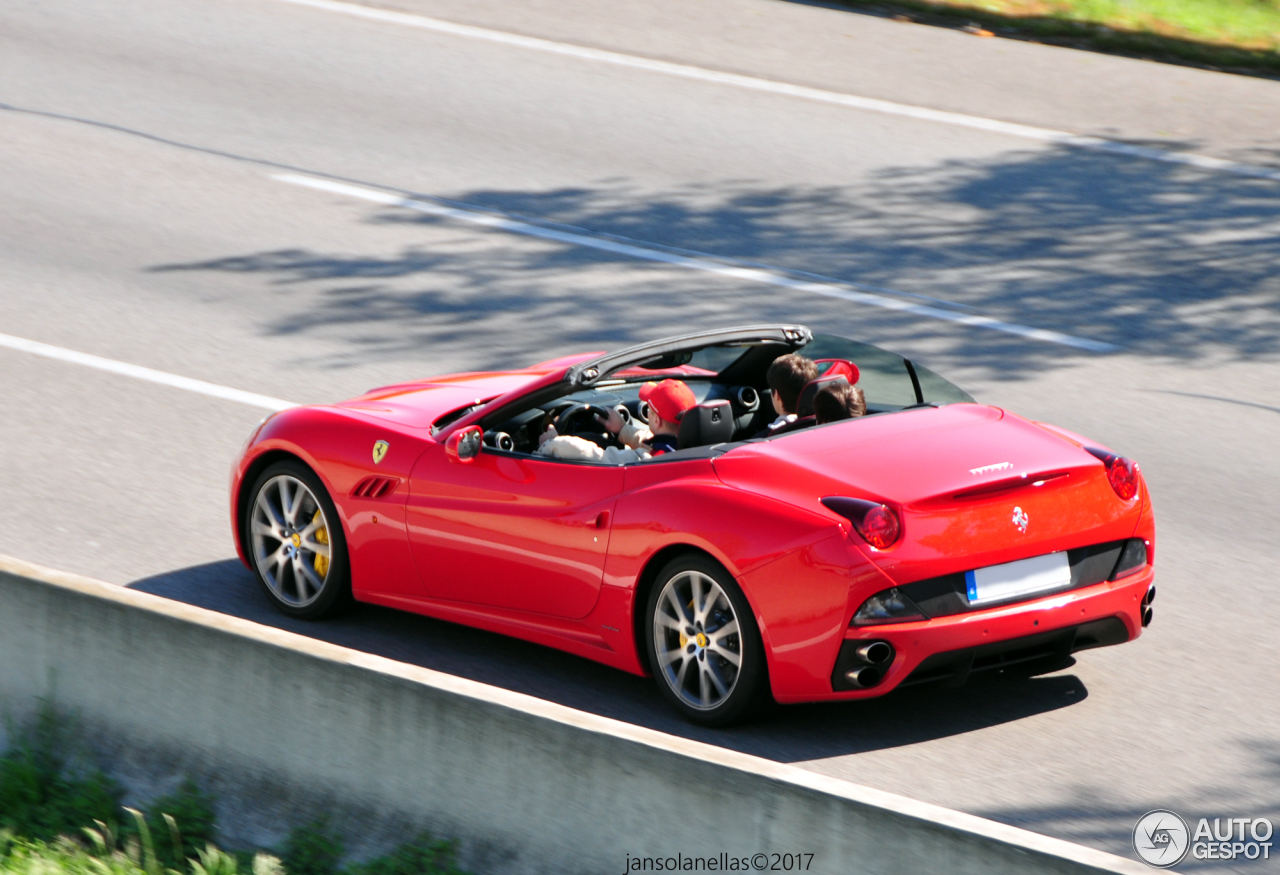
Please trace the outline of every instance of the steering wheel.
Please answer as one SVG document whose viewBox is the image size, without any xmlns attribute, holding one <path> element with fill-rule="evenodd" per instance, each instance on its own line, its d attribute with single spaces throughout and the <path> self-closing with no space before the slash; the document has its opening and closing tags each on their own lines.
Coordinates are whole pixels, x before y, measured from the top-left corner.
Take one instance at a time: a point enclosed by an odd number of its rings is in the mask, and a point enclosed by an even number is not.
<svg viewBox="0 0 1280 875">
<path fill-rule="evenodd" d="M 574 403 L 559 414 L 555 419 L 553 423 L 558 434 L 565 435 L 575 434 L 582 431 L 592 434 L 604 435 L 607 431 L 603 422 L 597 421 L 597 416 L 604 420 L 609 419 L 609 411 L 600 405 L 587 403 Z"/>
</svg>

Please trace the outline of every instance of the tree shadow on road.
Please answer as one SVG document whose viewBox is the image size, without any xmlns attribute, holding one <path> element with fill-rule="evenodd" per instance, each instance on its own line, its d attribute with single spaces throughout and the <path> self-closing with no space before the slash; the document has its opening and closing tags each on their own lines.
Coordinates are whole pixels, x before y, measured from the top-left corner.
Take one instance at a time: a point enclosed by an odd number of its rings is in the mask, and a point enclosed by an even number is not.
<svg viewBox="0 0 1280 875">
<path fill-rule="evenodd" d="M 1169 808 L 1181 816 L 1194 834 L 1200 818 L 1209 818 L 1211 827 L 1215 818 L 1247 817 L 1269 819 L 1273 825 L 1280 822 L 1280 739 L 1240 741 L 1256 771 L 1252 774 L 1240 776 L 1232 785 L 1208 783 L 1182 788 L 1174 799 L 1163 795 L 1146 800 L 1120 799 L 1104 781 L 1082 781 L 1069 791 L 1069 801 L 1046 805 L 1020 805 L 1016 807 L 973 811 L 981 816 L 1044 834 L 1052 835 L 1129 857 L 1133 857 L 1132 844 L 1134 826 L 1144 814 L 1156 807 Z M 1178 871 L 1257 872 L 1269 865 L 1261 860 L 1198 860 L 1190 854 L 1177 866 Z M 1223 782 L 1225 775 L 1213 776 Z M 1252 803 L 1240 800 L 1254 798 Z"/>
<path fill-rule="evenodd" d="M 1122 350 L 1181 361 L 1275 359 L 1280 343 L 1280 183 L 1061 147 L 882 172 L 863 184 L 826 188 L 770 187 L 747 181 L 690 186 L 657 196 L 616 180 L 593 187 L 544 191 L 480 190 L 455 194 L 451 204 L 673 248 L 855 283 L 895 301 L 943 300 L 939 308 L 958 315 L 975 314 L 1113 344 Z M 370 206 L 365 221 L 368 228 L 423 229 L 423 243 L 374 253 L 291 250 L 240 254 L 192 263 L 156 265 L 152 271 L 256 275 L 273 294 L 305 297 L 308 306 L 262 326 L 264 333 L 339 332 L 368 357 L 430 348 L 432 359 L 479 369 L 523 364 L 578 347 L 625 344 L 693 326 L 765 319 L 795 319 L 906 350 L 928 346 L 931 366 L 976 368 L 994 378 L 1019 378 L 1094 355 L 1054 343 L 772 287 L 699 274 L 574 245 L 470 228 L 445 219 L 395 207 Z"/>
<path fill-rule="evenodd" d="M 1124 351 L 1194 362 L 1210 359 L 1275 360 L 1280 348 L 1280 183 L 1061 145 L 1034 149 L 885 170 L 863 181 L 835 187 L 769 186 L 754 180 L 718 181 L 655 193 L 619 177 L 572 189 L 429 192 L 420 197 L 559 224 L 864 284 L 898 300 L 942 299 L 954 310 L 1114 343 Z M 269 294 L 300 299 L 287 318 L 263 316 L 263 335 L 328 332 L 346 342 L 347 352 L 322 353 L 308 366 L 346 368 L 353 352 L 367 359 L 416 357 L 433 372 L 523 364 L 586 346 L 625 344 L 692 327 L 762 319 L 808 319 L 824 329 L 911 351 L 928 350 L 925 362 L 939 368 L 971 368 L 993 378 L 1014 379 L 1074 363 L 1084 354 L 1070 347 L 788 291 L 698 275 L 674 275 L 620 256 L 470 229 L 420 245 L 389 245 L 374 252 L 262 251 L 149 268 L 160 273 L 209 272 L 258 277 Z M 350 178 L 90 119 L 4 104 L 0 110 L 53 118 L 261 167 L 393 190 L 385 181 Z M 367 225 L 457 227 L 444 220 L 398 208 L 369 207 Z M 1195 144 L 1160 141 L 1161 150 L 1192 149 Z"/>
<path fill-rule="evenodd" d="M 177 570 L 134 582 L 131 588 L 331 643 L 526 694 L 580 710 L 782 762 L 799 762 L 890 748 L 969 732 L 1074 705 L 1088 697 L 1084 685 L 1072 674 L 1025 679 L 975 679 L 963 688 L 947 690 L 910 690 L 863 702 L 779 707 L 752 724 L 727 730 L 707 730 L 680 719 L 656 690 L 653 681 L 562 652 L 493 633 L 376 606 L 362 605 L 348 615 L 316 623 L 287 618 L 272 607 L 251 573 L 235 559 Z"/>
</svg>

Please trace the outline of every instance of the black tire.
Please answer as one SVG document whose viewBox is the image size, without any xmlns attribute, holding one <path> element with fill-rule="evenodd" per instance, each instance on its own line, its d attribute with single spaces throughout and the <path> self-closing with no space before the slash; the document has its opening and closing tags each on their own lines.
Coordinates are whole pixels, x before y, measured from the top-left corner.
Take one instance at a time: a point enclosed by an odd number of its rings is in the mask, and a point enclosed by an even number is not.
<svg viewBox="0 0 1280 875">
<path fill-rule="evenodd" d="M 687 720 L 705 726 L 726 726 L 743 721 L 771 702 L 763 643 L 751 607 L 729 572 L 705 555 L 689 554 L 674 559 L 661 569 L 648 595 L 642 628 L 649 664 L 660 691 Z M 736 632 L 717 638 L 716 631 L 727 626 L 722 600 L 706 587 L 706 580 L 714 582 L 732 610 L 732 619 L 737 621 Z M 693 605 L 696 599 L 695 580 L 703 587 L 703 619 Z M 684 626 L 678 630 L 670 624 L 682 622 L 675 615 L 675 605 L 682 604 Z M 729 661 L 735 653 L 740 662 L 736 667 Z M 696 673 L 696 678 L 689 677 L 690 668 Z M 719 686 L 725 686 L 725 695 L 720 694 Z"/>
<path fill-rule="evenodd" d="M 304 619 L 318 619 L 339 614 L 353 606 L 349 562 L 344 531 L 335 506 L 319 477 L 307 466 L 296 460 L 286 460 L 269 465 L 254 482 L 241 521 L 244 543 L 260 586 L 276 608 L 286 615 Z M 297 499 L 292 521 L 284 517 L 288 510 L 281 508 L 286 496 L 293 497 L 298 483 L 305 486 L 308 494 Z M 278 529 L 275 533 L 255 533 L 255 522 L 265 523 L 270 519 Z M 329 554 L 321 564 L 320 546 L 327 546 Z M 287 558 L 279 558 L 291 549 L 294 553 Z M 307 550 L 308 543 L 315 547 L 315 551 Z"/>
</svg>

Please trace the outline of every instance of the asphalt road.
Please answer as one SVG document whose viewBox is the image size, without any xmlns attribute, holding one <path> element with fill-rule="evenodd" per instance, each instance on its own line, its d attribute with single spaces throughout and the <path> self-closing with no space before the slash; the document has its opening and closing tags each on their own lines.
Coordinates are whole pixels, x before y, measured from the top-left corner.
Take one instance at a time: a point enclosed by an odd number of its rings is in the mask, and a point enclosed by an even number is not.
<svg viewBox="0 0 1280 875">
<path fill-rule="evenodd" d="M 8 0 L 0 19 L 0 332 L 299 403 L 339 399 L 383 383 L 454 370 L 524 364 L 560 353 L 613 347 L 691 327 L 781 318 L 879 343 L 921 360 L 989 402 L 1090 435 L 1139 460 L 1153 490 L 1159 529 L 1156 622 L 1137 644 L 1088 653 L 1059 675 L 848 705 L 786 708 L 753 726 L 713 734 L 676 721 L 648 682 L 555 652 L 460 627 L 369 608 L 337 623 L 292 624 L 272 613 L 234 557 L 225 510 L 228 467 L 262 409 L 0 347 L 0 551 L 837 776 L 1128 855 L 1131 826 L 1143 811 L 1168 806 L 1187 817 L 1280 816 L 1280 653 L 1275 564 L 1280 482 L 1280 183 L 838 105 L 264 0 Z M 776 81 L 1269 166 L 1280 164 L 1280 84 L 966 35 L 774 0 L 620 3 L 405 0 L 397 8 L 453 21 Z M 285 172 L 391 190 L 633 240 L 829 277 L 928 313 L 806 293 L 386 206 L 277 180 Z M 1106 353 L 963 323 L 976 315 L 1112 346 Z M 1207 868 L 1276 872 L 1276 861 Z"/>
</svg>

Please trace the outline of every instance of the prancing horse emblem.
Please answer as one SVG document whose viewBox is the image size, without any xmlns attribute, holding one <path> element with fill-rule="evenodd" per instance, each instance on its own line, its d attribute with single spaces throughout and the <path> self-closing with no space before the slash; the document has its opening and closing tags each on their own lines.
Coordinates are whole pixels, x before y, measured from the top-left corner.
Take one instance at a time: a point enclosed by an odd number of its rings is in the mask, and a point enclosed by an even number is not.
<svg viewBox="0 0 1280 875">
<path fill-rule="evenodd" d="M 1021 507 L 1015 507 L 1012 516 L 1011 520 L 1021 533 L 1025 533 L 1029 523 L 1029 515 L 1023 511 Z"/>
<path fill-rule="evenodd" d="M 372 456 L 374 464 L 380 463 L 385 456 L 389 448 L 388 442 L 384 440 L 378 440 L 373 447 Z"/>
</svg>

